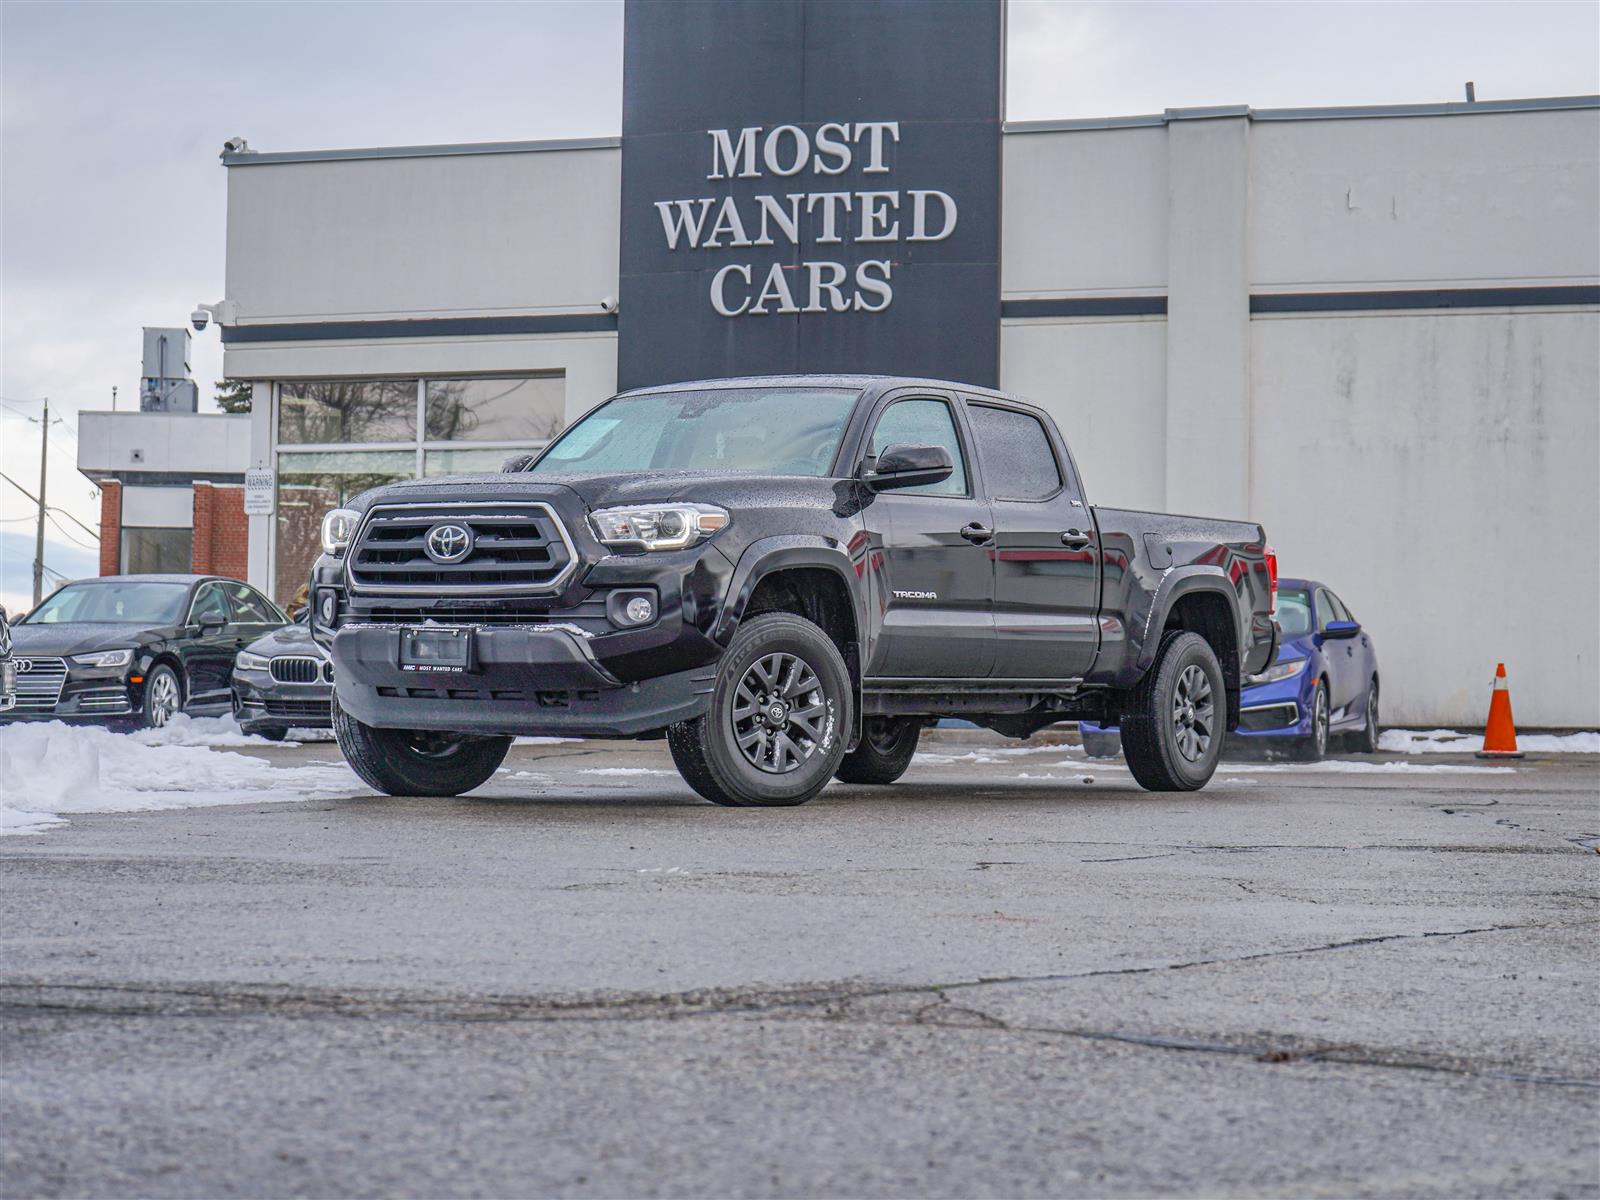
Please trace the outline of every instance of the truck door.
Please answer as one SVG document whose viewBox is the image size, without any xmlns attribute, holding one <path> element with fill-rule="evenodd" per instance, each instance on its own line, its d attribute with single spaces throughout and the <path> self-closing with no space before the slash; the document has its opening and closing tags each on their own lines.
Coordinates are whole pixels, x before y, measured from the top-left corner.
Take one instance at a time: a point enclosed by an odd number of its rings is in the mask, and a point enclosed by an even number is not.
<svg viewBox="0 0 1600 1200">
<path fill-rule="evenodd" d="M 1097 655 L 1100 554 L 1094 522 L 1064 454 L 1059 453 L 1049 431 L 1035 413 L 970 397 L 965 406 L 994 518 L 995 602 L 995 654 L 992 676 L 1006 679 L 1071 680 L 1086 677 Z"/>
<path fill-rule="evenodd" d="M 988 673 L 992 651 L 992 571 L 987 552 L 993 534 L 989 505 L 980 498 L 953 398 L 934 395 L 897 396 L 879 411 L 863 455 L 873 459 L 880 450 L 897 443 L 940 446 L 948 450 L 955 469 L 947 480 L 936 484 L 877 493 L 861 515 L 880 537 L 883 548 L 883 631 L 865 673 L 869 677 L 950 679 L 981 678 Z"/>
</svg>

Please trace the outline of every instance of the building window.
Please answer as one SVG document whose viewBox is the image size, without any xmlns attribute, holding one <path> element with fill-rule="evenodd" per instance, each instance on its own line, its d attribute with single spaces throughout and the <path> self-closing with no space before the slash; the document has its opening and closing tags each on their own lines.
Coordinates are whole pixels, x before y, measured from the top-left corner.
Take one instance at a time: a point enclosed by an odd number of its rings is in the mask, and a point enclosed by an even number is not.
<svg viewBox="0 0 1600 1200">
<path fill-rule="evenodd" d="M 323 514 L 369 488 L 417 476 L 497 471 L 507 458 L 543 447 L 565 426 L 565 376 L 560 372 L 528 376 L 439 379 L 295 381 L 279 383 L 276 422 L 277 495 L 273 531 L 273 599 L 285 607 L 295 604 L 320 551 L 320 525 Z"/>
<path fill-rule="evenodd" d="M 120 530 L 120 572 L 124 574 L 190 573 L 192 560 L 192 530 L 188 528 L 150 527 L 124 527 Z"/>
</svg>

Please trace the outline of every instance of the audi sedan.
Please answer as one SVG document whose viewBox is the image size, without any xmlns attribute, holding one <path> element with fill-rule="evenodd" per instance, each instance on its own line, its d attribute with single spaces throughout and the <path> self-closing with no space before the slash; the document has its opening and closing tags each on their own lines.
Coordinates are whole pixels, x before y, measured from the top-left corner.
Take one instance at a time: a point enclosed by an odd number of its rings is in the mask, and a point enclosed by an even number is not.
<svg viewBox="0 0 1600 1200">
<path fill-rule="evenodd" d="M 0 714 L 0 721 L 46 720 L 163 726 L 177 714 L 222 715 L 231 709 L 230 681 L 237 651 L 288 621 L 285 615 L 261 593 L 240 581 L 201 575 L 117 575 L 69 582 L 53 593 L 11 628 L 17 681 L 15 706 Z"/>
<path fill-rule="evenodd" d="M 277 740 L 283 739 L 290 728 L 330 728 L 334 668 L 325 650 L 313 639 L 307 627 L 308 612 L 303 612 L 295 622 L 266 634 L 237 653 L 232 679 L 233 712 L 243 732 Z"/>
</svg>

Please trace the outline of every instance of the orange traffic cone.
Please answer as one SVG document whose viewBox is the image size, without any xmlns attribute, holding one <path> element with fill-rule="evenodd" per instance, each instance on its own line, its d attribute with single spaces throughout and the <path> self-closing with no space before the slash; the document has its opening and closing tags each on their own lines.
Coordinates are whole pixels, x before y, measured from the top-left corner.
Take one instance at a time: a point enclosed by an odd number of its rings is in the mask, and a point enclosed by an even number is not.
<svg viewBox="0 0 1600 1200">
<path fill-rule="evenodd" d="M 1476 756 L 1480 758 L 1520 758 L 1524 755 L 1518 751 L 1510 698 L 1504 664 L 1497 664 L 1483 746 Z"/>
</svg>

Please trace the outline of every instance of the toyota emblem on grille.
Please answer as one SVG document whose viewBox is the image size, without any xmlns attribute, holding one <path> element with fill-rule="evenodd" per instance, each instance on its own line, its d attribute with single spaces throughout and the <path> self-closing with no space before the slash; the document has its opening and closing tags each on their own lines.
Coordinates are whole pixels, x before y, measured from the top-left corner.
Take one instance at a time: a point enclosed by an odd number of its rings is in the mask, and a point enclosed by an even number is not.
<svg viewBox="0 0 1600 1200">
<path fill-rule="evenodd" d="M 441 523 L 430 528 L 425 536 L 424 547 L 429 558 L 440 564 L 458 563 L 471 553 L 475 540 L 470 529 L 464 525 L 452 523 Z"/>
</svg>

